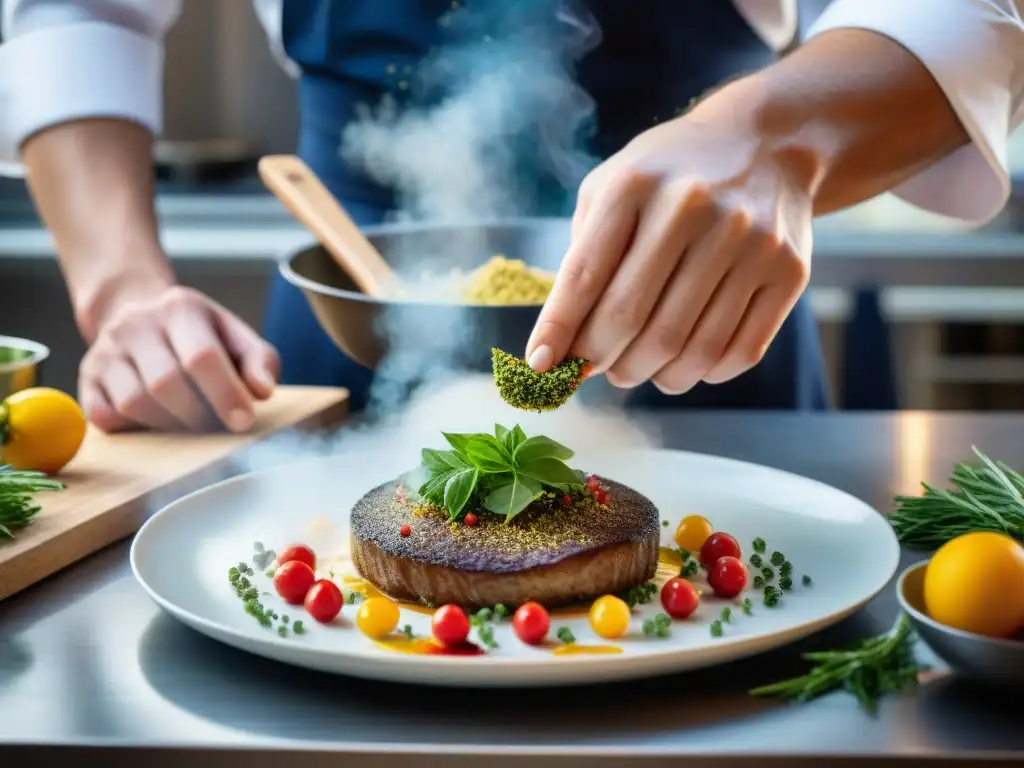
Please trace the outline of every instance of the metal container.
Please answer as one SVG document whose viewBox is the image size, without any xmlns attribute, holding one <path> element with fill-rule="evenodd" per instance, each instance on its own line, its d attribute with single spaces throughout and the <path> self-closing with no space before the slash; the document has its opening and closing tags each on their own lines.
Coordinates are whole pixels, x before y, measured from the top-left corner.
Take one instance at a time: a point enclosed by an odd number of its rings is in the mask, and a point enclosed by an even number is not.
<svg viewBox="0 0 1024 768">
<path fill-rule="evenodd" d="M 933 620 L 925 613 L 924 598 L 924 579 L 927 562 L 920 562 L 905 570 L 898 580 L 897 594 L 900 604 L 909 617 L 919 637 L 957 674 L 982 683 L 1019 687 L 1024 686 L 1024 640 L 991 638 L 954 629 Z"/>
<path fill-rule="evenodd" d="M 44 345 L 28 340 L 14 337 L 0 336 L 0 401 L 17 392 L 40 384 L 43 363 L 50 356 L 50 349 Z"/>
<path fill-rule="evenodd" d="M 389 352 L 410 367 L 436 365 L 481 372 L 490 371 L 492 346 L 521 356 L 540 311 L 540 305 L 485 306 L 431 302 L 427 296 L 422 300 L 381 301 L 361 293 L 325 250 L 317 245 L 283 259 L 278 266 L 286 279 L 303 291 L 322 328 L 348 357 L 373 370 Z M 555 273 L 570 242 L 570 222 L 566 219 L 530 218 L 487 223 L 441 225 L 424 223 L 380 226 L 362 230 L 400 275 L 417 275 L 425 271 L 437 277 L 455 269 L 469 272 L 499 254 Z"/>
</svg>

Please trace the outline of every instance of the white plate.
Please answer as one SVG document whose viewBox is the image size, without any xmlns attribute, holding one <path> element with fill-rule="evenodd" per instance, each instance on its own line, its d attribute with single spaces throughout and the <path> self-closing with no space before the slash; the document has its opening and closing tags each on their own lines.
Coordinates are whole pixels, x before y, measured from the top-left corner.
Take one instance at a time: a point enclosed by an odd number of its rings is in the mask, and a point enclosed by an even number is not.
<svg viewBox="0 0 1024 768">
<path fill-rule="evenodd" d="M 879 513 L 855 497 L 807 478 L 752 464 L 686 452 L 642 449 L 575 456 L 572 465 L 622 481 L 650 497 L 671 525 L 663 529 L 663 544 L 670 545 L 676 522 L 687 514 L 703 514 L 720 530 L 732 533 L 741 543 L 746 561 L 754 537 L 766 538 L 769 550 L 781 550 L 794 565 L 794 587 L 774 610 L 763 606 L 760 591 L 749 590 L 754 612 L 750 617 L 735 608 L 721 638 L 712 637 L 709 628 L 724 604 L 706 590 L 699 610 L 689 620 L 673 623 L 670 639 L 645 638 L 640 629 L 642 619 L 662 611 L 658 601 L 640 608 L 619 654 L 558 656 L 516 641 L 507 620 L 497 627 L 498 650 L 479 657 L 411 655 L 381 649 L 353 627 L 354 608 L 346 605 L 335 625 L 321 626 L 305 617 L 306 634 L 281 638 L 246 614 L 226 575 L 230 566 L 251 557 L 255 540 L 279 551 L 290 542 L 305 541 L 320 553 L 347 539 L 349 508 L 365 491 L 405 470 L 383 453 L 350 452 L 237 477 L 182 498 L 155 514 L 138 532 L 131 549 L 131 565 L 137 579 L 158 605 L 191 627 L 229 645 L 282 662 L 324 671 L 385 680 L 463 686 L 529 686 L 618 680 L 704 667 L 755 654 L 789 643 L 841 620 L 875 596 L 889 581 L 898 565 L 899 547 L 890 526 Z M 553 621 L 553 626 L 570 625 L 579 644 L 604 643 L 590 629 L 585 617 Z M 419 636 L 429 635 L 429 616 L 403 609 L 401 624 L 410 623 Z M 275 596 L 262 598 L 266 606 L 298 618 L 303 610 L 284 606 Z M 269 580 L 257 571 L 256 586 L 272 593 Z M 813 585 L 802 586 L 801 575 L 812 575 Z M 324 517 L 334 522 L 332 531 L 325 531 Z"/>
</svg>

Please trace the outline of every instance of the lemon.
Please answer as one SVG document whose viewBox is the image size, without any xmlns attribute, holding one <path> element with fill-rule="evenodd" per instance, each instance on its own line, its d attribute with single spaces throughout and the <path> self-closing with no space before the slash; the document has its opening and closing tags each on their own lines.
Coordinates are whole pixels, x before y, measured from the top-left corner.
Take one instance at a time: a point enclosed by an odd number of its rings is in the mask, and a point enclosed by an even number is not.
<svg viewBox="0 0 1024 768">
<path fill-rule="evenodd" d="M 1024 547 L 1013 538 L 994 532 L 974 532 L 962 535 L 946 543 L 936 552 L 926 568 L 924 583 L 924 598 L 926 610 L 930 617 L 947 626 L 964 631 L 992 637 L 1008 637 L 1016 633 L 1024 622 Z"/>
</svg>

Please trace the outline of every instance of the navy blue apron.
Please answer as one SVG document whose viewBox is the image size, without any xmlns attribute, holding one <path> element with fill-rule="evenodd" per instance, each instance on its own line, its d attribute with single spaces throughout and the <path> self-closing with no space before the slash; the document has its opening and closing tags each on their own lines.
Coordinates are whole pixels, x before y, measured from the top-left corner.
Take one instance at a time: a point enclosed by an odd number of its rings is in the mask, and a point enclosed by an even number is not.
<svg viewBox="0 0 1024 768">
<path fill-rule="evenodd" d="M 448 41 L 453 29 L 470 30 L 473 35 L 526 17 L 515 15 L 540 9 L 554 20 L 553 0 L 464 0 L 284 0 L 281 38 L 285 51 L 303 70 L 298 86 L 301 116 L 298 152 L 362 226 L 378 223 L 395 204 L 393 194 L 345 163 L 339 154 L 342 130 L 360 104 L 376 104 L 387 93 L 400 103 L 411 98 L 408 78 L 425 56 Z M 585 5 L 601 27 L 602 41 L 577 64 L 577 81 L 597 102 L 588 142 L 595 156 L 606 158 L 656 122 L 675 117 L 693 99 L 731 77 L 769 65 L 774 55 L 728 0 L 650 0 L 629 4 L 618 0 L 587 0 Z M 683 396 L 665 396 L 650 384 L 631 392 L 628 404 L 643 407 L 794 409 L 826 409 L 827 388 L 817 328 L 807 301 L 801 298 L 759 366 L 731 381 L 714 386 L 701 384 Z M 276 275 L 269 294 L 264 333 L 282 354 L 282 383 L 348 386 L 352 393 L 352 408 L 358 410 L 366 404 L 373 373 L 344 357 L 319 327 L 302 294 Z M 559 186 L 524 157 L 537 188 L 549 191 L 532 215 L 571 215 L 574 193 L 549 194 Z"/>
</svg>

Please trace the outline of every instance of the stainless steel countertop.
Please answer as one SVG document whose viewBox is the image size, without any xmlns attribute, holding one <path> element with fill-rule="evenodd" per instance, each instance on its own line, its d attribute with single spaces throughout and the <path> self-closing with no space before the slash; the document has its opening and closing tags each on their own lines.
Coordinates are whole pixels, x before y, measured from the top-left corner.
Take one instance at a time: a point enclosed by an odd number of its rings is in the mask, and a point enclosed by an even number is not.
<svg viewBox="0 0 1024 768">
<path fill-rule="evenodd" d="M 550 691 L 464 692 L 372 683 L 304 671 L 250 656 L 203 637 L 161 613 L 136 584 L 127 565 L 128 544 L 122 542 L 0 605 L 0 765 L 68 764 L 87 755 L 101 758 L 107 766 L 263 766 L 298 758 L 308 767 L 345 764 L 346 768 L 399 765 L 415 754 L 420 764 L 494 766 L 674 764 L 685 757 L 688 765 L 797 765 L 871 757 L 875 763 L 953 757 L 1005 762 L 1024 760 L 1024 735 L 1017 707 L 1005 705 L 998 695 L 971 687 L 935 667 L 915 692 L 885 701 L 877 717 L 865 716 L 847 694 L 835 694 L 807 705 L 755 700 L 745 694 L 749 687 L 803 670 L 798 652 L 826 647 L 889 628 L 897 611 L 891 587 L 864 610 L 834 628 L 790 648 L 706 671 L 633 683 Z M 1011 464 L 1024 467 L 1024 415 L 832 414 L 667 414 L 658 416 L 668 445 L 759 462 L 814 477 L 857 495 L 883 511 L 895 492 L 913 492 L 920 479 L 942 484 L 955 461 L 969 457 L 971 444 Z M 937 664 L 927 648 L 920 647 L 922 661 Z M 903 566 L 922 558 L 905 553 Z"/>
</svg>

